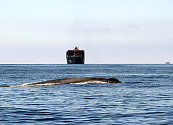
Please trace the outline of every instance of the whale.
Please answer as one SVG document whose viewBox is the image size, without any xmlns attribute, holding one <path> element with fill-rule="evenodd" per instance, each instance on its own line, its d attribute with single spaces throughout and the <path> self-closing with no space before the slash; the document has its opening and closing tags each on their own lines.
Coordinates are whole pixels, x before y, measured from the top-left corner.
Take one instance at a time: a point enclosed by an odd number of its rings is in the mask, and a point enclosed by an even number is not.
<svg viewBox="0 0 173 125">
<path fill-rule="evenodd" d="M 11 85 L 8 87 L 30 87 L 45 86 L 57 85 L 64 84 L 81 84 L 96 83 L 120 83 L 122 82 L 115 78 L 107 78 L 91 77 L 79 77 L 77 78 L 68 78 L 60 79 L 50 80 L 37 82 L 31 83 L 27 83 L 15 85 Z"/>
</svg>

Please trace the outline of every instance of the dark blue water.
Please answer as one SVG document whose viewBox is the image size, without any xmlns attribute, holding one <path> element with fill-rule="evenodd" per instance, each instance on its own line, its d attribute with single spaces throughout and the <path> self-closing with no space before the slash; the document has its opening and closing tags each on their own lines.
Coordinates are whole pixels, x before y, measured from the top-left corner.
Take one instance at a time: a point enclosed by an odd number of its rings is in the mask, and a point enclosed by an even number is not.
<svg viewBox="0 0 173 125">
<path fill-rule="evenodd" d="M 32 125 L 55 124 L 59 125 L 64 124 L 77 125 L 75 124 L 94 125 L 140 125 L 173 125 L 173 65 L 124 65 L 112 64 L 108 65 L 103 65 L 0 65 L 0 125 L 13 124 L 21 124 Z M 26 83 L 63 78 L 86 77 L 86 76 L 110 78 L 116 78 L 123 82 L 123 84 L 102 83 L 100 84 L 67 84 L 51 86 L 31 87 L 3 87 L 1 86 Z"/>
</svg>

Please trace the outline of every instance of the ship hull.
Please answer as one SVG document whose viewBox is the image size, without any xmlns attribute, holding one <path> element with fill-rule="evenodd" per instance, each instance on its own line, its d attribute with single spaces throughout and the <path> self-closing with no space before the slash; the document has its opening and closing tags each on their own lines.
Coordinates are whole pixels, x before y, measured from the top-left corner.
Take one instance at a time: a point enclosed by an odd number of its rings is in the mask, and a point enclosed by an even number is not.
<svg viewBox="0 0 173 125">
<path fill-rule="evenodd" d="M 84 58 L 82 57 L 67 57 L 67 64 L 84 64 Z"/>
</svg>

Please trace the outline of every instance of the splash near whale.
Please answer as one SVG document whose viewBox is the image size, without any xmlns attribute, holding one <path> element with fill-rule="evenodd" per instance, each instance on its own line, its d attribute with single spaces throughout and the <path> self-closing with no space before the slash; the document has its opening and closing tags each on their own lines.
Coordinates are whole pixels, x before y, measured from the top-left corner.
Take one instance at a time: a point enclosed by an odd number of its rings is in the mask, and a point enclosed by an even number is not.
<svg viewBox="0 0 173 125">
<path fill-rule="evenodd" d="M 113 78 L 107 78 L 109 79 L 105 78 L 91 77 L 79 77 L 77 78 L 71 78 L 59 79 L 44 81 L 32 83 L 28 83 L 16 85 L 12 85 L 8 87 L 30 87 L 45 86 L 55 85 L 66 84 L 80 84 L 95 83 L 120 83 L 122 82 L 117 79 Z"/>
</svg>

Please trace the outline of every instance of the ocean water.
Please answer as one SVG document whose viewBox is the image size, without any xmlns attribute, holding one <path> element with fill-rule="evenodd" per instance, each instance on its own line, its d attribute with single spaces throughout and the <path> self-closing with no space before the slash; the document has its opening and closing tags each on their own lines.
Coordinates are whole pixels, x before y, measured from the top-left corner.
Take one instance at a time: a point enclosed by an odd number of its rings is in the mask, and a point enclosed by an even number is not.
<svg viewBox="0 0 173 125">
<path fill-rule="evenodd" d="M 73 125 L 137 125 L 173 125 L 173 65 L 149 65 L 102 64 L 96 65 L 92 64 L 78 65 L 15 65 L 1 65 L 0 66 L 0 125 L 42 125 L 46 124 L 53 125 L 62 125 L 66 124 Z M 67 84 L 50 86 L 30 87 L 2 87 L 4 86 L 48 80 L 63 78 L 73 78 L 76 77 L 92 77 L 115 78 L 119 79 L 122 83 L 118 84 L 110 83 L 73 84 Z"/>
</svg>

